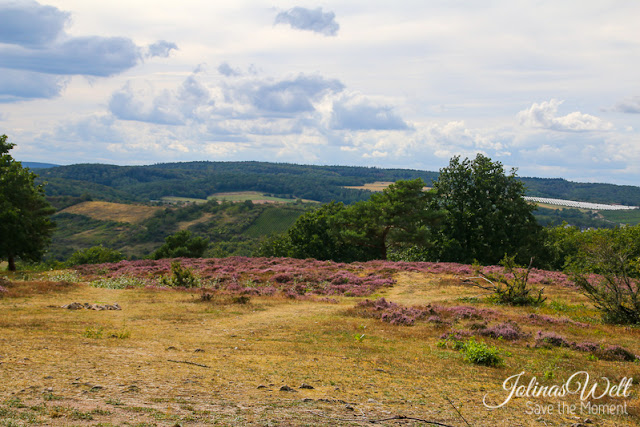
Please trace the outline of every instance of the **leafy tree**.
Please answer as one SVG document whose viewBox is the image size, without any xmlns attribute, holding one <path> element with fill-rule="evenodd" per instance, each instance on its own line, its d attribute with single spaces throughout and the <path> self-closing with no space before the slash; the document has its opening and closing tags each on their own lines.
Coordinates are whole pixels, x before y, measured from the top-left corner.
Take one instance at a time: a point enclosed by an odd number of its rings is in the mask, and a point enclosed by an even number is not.
<svg viewBox="0 0 640 427">
<path fill-rule="evenodd" d="M 594 234 L 589 241 L 583 242 L 579 252 L 572 264 L 572 279 L 592 302 L 597 309 L 601 310 L 604 320 L 611 323 L 632 324 L 640 324 L 640 255 L 638 251 L 638 242 L 640 228 L 635 227 L 629 232 L 621 232 L 616 235 L 609 233 L 602 233 Z"/>
<path fill-rule="evenodd" d="M 55 224 L 51 221 L 50 217 L 56 210 L 45 200 L 43 185 L 35 185 L 36 174 L 32 173 L 28 168 L 23 168 L 21 163 L 13 159 L 9 152 L 15 145 L 7 141 L 7 136 L 3 134 L 0 138 L 0 258 L 8 259 L 8 269 L 12 271 L 16 270 L 15 262 L 17 258 L 27 261 L 39 261 L 49 244 Z"/>
<path fill-rule="evenodd" d="M 209 240 L 198 236 L 192 237 L 191 232 L 187 230 L 183 230 L 165 238 L 165 243 L 152 254 L 151 258 L 155 259 L 184 257 L 189 258 L 197 258 L 202 257 L 209 245 Z"/>
<path fill-rule="evenodd" d="M 258 251 L 258 256 L 271 256 L 301 258 L 312 258 L 320 260 L 331 260 L 347 262 L 361 259 L 360 249 L 347 243 L 341 234 L 338 216 L 347 209 L 343 203 L 331 202 L 311 211 L 305 213 L 299 217 L 286 233 L 268 237 L 261 245 Z"/>
<path fill-rule="evenodd" d="M 342 232 L 346 241 L 368 250 L 367 258 L 386 260 L 391 249 L 404 248 L 411 246 L 428 247 L 432 228 L 440 218 L 439 211 L 430 209 L 430 204 L 433 193 L 424 191 L 425 182 L 419 178 L 413 180 L 399 181 L 389 186 L 380 193 L 374 193 L 369 200 L 357 203 L 345 210 L 341 217 Z"/>
<path fill-rule="evenodd" d="M 479 153 L 474 160 L 465 159 L 461 161 L 459 156 L 453 157 L 448 167 L 441 169 L 438 180 L 434 184 L 435 195 L 432 210 L 444 209 L 447 213 L 442 220 L 432 254 L 433 258 L 441 260 L 468 263 L 476 260 L 484 264 L 497 264 L 506 253 L 518 254 L 521 260 L 526 260 L 538 243 L 539 228 L 532 213 L 536 207 L 523 199 L 525 189 L 523 183 L 516 178 L 516 170 L 512 169 L 509 175 L 505 174 L 503 165 Z"/>
<path fill-rule="evenodd" d="M 373 194 L 370 199 L 351 206 L 345 206 L 341 203 L 331 203 L 301 216 L 285 235 L 274 237 L 267 241 L 261 248 L 260 255 L 287 256 L 298 258 L 312 258 L 345 262 L 379 259 L 386 259 L 390 250 L 405 246 L 418 245 L 423 248 L 428 244 L 430 229 L 437 215 L 428 210 L 431 194 L 424 191 L 424 182 L 421 178 L 409 181 L 400 181 L 390 186 L 381 193 Z"/>
<path fill-rule="evenodd" d="M 94 246 L 90 248 L 74 252 L 67 261 L 67 264 L 71 266 L 85 264 L 99 264 L 120 261 L 124 259 L 124 255 L 118 251 L 98 245 L 100 246 Z"/>
</svg>

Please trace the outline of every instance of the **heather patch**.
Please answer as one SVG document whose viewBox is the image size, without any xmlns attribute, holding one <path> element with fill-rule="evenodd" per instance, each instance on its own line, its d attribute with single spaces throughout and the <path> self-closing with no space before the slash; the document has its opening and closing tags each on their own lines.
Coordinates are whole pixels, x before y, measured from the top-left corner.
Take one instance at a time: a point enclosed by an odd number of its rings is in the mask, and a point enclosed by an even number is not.
<svg viewBox="0 0 640 427">
<path fill-rule="evenodd" d="M 535 341 L 536 347 L 572 347 L 573 343 L 568 341 L 566 338 L 554 332 L 546 332 L 538 331 Z"/>
<path fill-rule="evenodd" d="M 291 296 L 308 294 L 319 295 L 367 296 L 383 288 L 391 286 L 396 282 L 390 276 L 402 272 L 414 272 L 434 274 L 446 274 L 464 277 L 474 274 L 474 266 L 451 263 L 373 261 L 347 264 L 309 259 L 230 257 L 209 259 L 193 258 L 180 259 L 181 266 L 190 270 L 202 281 L 202 286 L 215 289 L 259 295 L 273 295 L 273 289 Z M 142 260 L 78 266 L 77 271 L 82 278 L 91 281 L 124 277 L 139 279 L 149 284 L 160 282 L 161 278 L 171 276 L 171 258 L 158 260 Z M 572 286 L 563 273 L 531 269 L 529 282 L 535 284 L 546 284 L 553 283 L 565 286 Z M 497 266 L 483 267 L 481 271 L 487 274 L 504 272 L 504 268 Z M 248 281 L 253 282 L 252 286 L 243 286 Z M 468 314 L 460 313 L 462 317 Z"/>
<path fill-rule="evenodd" d="M 492 309 L 472 307 L 473 306 L 460 305 L 462 306 L 451 306 L 447 307 L 439 306 L 434 306 L 434 309 L 443 317 L 449 318 L 453 321 L 466 320 L 484 320 L 496 318 L 501 314 L 497 311 Z"/>
<path fill-rule="evenodd" d="M 444 262 L 403 262 L 381 261 L 370 261 L 370 262 L 360 264 L 370 270 L 393 272 L 411 272 L 428 273 L 436 275 L 454 275 L 462 278 L 476 275 L 480 273 L 490 277 L 502 275 L 505 279 L 514 280 L 514 275 L 502 266 L 488 266 L 480 267 L 464 264 Z M 551 285 L 553 284 L 571 288 L 577 288 L 566 274 L 560 272 L 543 270 L 531 268 L 529 272 L 528 283 L 535 285 Z"/>
<path fill-rule="evenodd" d="M 502 323 L 496 324 L 490 327 L 479 328 L 477 333 L 480 335 L 498 339 L 502 339 L 510 341 L 514 341 L 526 338 L 530 335 L 527 333 L 522 331 L 518 324 L 512 321 L 508 321 Z"/>
<path fill-rule="evenodd" d="M 409 307 L 387 301 L 383 298 L 374 301 L 366 300 L 359 302 L 356 307 L 356 311 L 360 313 L 364 312 L 369 317 L 377 318 L 385 322 L 392 324 L 409 326 L 414 325 L 417 320 L 423 319 L 429 314 L 436 313 L 429 307 Z"/>
<path fill-rule="evenodd" d="M 360 265 L 351 265 L 310 259 L 304 260 L 284 258 L 259 258 L 232 257 L 217 259 L 192 259 L 188 258 L 152 260 L 126 261 L 115 263 L 78 266 L 78 273 L 88 280 L 112 280 L 125 277 L 151 286 L 180 287 L 201 287 L 216 291 L 249 295 L 273 295 L 278 292 L 290 298 L 297 299 L 306 295 L 339 296 L 367 296 L 382 288 L 392 286 L 395 282 L 389 275 L 370 270 Z M 176 261 L 184 271 L 190 272 L 195 279 L 191 281 L 176 281 Z"/>
<path fill-rule="evenodd" d="M 640 361 L 640 357 L 627 349 L 617 345 L 596 344 L 591 342 L 585 342 L 579 343 L 570 341 L 564 337 L 554 332 L 546 332 L 538 331 L 536 339 L 536 347 L 564 347 L 583 352 L 588 352 L 600 359 L 612 361 Z"/>
<path fill-rule="evenodd" d="M 557 318 L 552 316 L 536 314 L 535 312 L 530 314 L 522 317 L 522 320 L 528 323 L 539 325 L 546 324 L 562 325 L 565 324 L 581 327 L 589 327 L 589 325 L 585 323 L 579 322 L 574 321 L 566 317 Z"/>
</svg>

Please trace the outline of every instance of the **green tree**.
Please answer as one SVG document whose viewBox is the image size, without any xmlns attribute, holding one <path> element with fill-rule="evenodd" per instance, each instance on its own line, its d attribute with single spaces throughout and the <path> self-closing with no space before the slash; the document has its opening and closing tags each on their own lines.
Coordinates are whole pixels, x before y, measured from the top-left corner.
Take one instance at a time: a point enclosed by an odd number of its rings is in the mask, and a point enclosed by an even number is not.
<svg viewBox="0 0 640 427">
<path fill-rule="evenodd" d="M 422 248 L 428 246 L 431 229 L 438 215 L 428 209 L 432 195 L 424 190 L 424 180 L 416 179 L 409 181 L 399 181 L 391 185 L 381 193 L 375 193 L 366 201 L 359 202 L 351 206 L 345 206 L 341 203 L 331 203 L 301 216 L 285 235 L 274 237 L 264 243 L 259 253 L 262 255 L 287 256 L 298 258 L 312 258 L 345 262 L 379 259 L 387 259 L 390 250 L 417 245 Z"/>
<path fill-rule="evenodd" d="M 321 260 L 333 260 L 343 262 L 351 262 L 365 258 L 362 248 L 350 244 L 344 239 L 341 217 L 348 208 L 341 203 L 331 202 L 315 210 L 303 214 L 287 232 L 290 248 L 287 255 L 296 258 L 313 258 Z"/>
<path fill-rule="evenodd" d="M 432 257 L 437 260 L 470 263 L 476 260 L 484 264 L 496 264 L 507 254 L 518 254 L 519 262 L 526 262 L 538 244 L 540 227 L 532 214 L 536 207 L 523 199 L 525 187 L 516 177 L 515 168 L 507 176 L 501 163 L 492 161 L 481 153 L 473 160 L 466 159 L 461 161 L 459 156 L 453 157 L 448 167 L 441 169 L 438 180 L 434 184 L 435 196 L 432 207 L 433 210 L 443 209 L 447 212 L 442 221 L 437 237 Z"/>
<path fill-rule="evenodd" d="M 66 263 L 71 266 L 85 264 L 99 264 L 120 261 L 124 259 L 124 255 L 118 251 L 98 245 L 87 249 L 77 251 L 72 254 Z"/>
<path fill-rule="evenodd" d="M 257 253 L 260 256 L 270 256 L 300 258 L 312 258 L 320 260 L 331 260 L 343 262 L 355 261 L 363 258 L 362 251 L 357 247 L 346 242 L 342 235 L 338 217 L 347 209 L 343 203 L 332 202 L 323 205 L 319 208 L 307 212 L 300 216 L 287 232 L 279 235 L 271 236 L 263 241 Z"/>
<path fill-rule="evenodd" d="M 155 259 L 184 257 L 187 258 L 201 258 L 209 245 L 209 240 L 198 236 L 192 236 L 190 231 L 186 230 L 183 230 L 165 238 L 165 243 L 152 254 L 151 258 Z"/>
<path fill-rule="evenodd" d="M 15 262 L 17 258 L 27 261 L 39 261 L 44 253 L 50 242 L 51 235 L 55 226 L 49 217 L 56 211 L 45 199 L 43 185 L 35 185 L 36 174 L 32 173 L 28 168 L 23 168 L 21 163 L 13 159 L 9 152 L 16 144 L 7 142 L 8 137 L 3 134 L 0 138 L 0 258 L 8 259 L 8 269 L 12 271 L 16 270 Z"/>
<path fill-rule="evenodd" d="M 380 193 L 374 193 L 369 200 L 356 203 L 344 211 L 341 216 L 341 228 L 345 240 L 367 250 L 369 259 L 388 259 L 389 251 L 414 246 L 425 248 L 430 246 L 430 238 L 433 227 L 441 216 L 438 209 L 430 209 L 433 193 L 424 190 L 425 184 L 423 180 L 419 178 L 412 180 L 399 181 L 391 185 Z"/>
</svg>

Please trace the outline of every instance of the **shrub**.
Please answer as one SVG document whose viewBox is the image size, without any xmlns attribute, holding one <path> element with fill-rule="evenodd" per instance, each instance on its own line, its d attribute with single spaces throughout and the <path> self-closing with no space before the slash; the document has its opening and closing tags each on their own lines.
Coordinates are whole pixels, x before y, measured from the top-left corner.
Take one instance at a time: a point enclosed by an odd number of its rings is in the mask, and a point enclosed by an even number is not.
<svg viewBox="0 0 640 427">
<path fill-rule="evenodd" d="M 465 342 L 460 350 L 463 354 L 466 361 L 479 365 L 494 367 L 501 366 L 504 362 L 497 347 L 488 345 L 482 342 L 477 342 L 472 338 Z"/>
<path fill-rule="evenodd" d="M 483 328 L 479 329 L 479 334 L 484 336 L 488 336 L 492 338 L 501 338 L 510 341 L 514 341 L 522 338 L 526 338 L 528 334 L 522 331 L 516 323 L 511 321 L 507 321 L 487 328 Z"/>
<path fill-rule="evenodd" d="M 100 246 L 94 246 L 90 248 L 74 252 L 67 261 L 67 266 L 72 266 L 86 264 L 99 264 L 113 262 L 118 262 L 124 259 L 124 255 L 118 251 L 98 245 Z"/>
<path fill-rule="evenodd" d="M 595 351 L 595 355 L 604 360 L 619 361 L 635 361 L 639 359 L 635 354 L 628 350 L 620 346 L 616 345 L 612 345 Z"/>
<path fill-rule="evenodd" d="M 367 300 L 359 302 L 356 307 L 361 308 L 366 310 L 369 316 L 380 319 L 391 324 L 409 326 L 413 325 L 416 320 L 420 320 L 425 318 L 427 314 L 433 314 L 431 309 L 426 309 L 418 307 L 409 307 L 388 301 L 383 298 L 373 301 Z"/>
<path fill-rule="evenodd" d="M 165 238 L 165 243 L 152 254 L 151 257 L 156 260 L 164 258 L 176 258 L 180 257 L 191 258 L 198 258 L 202 257 L 204 253 L 209 246 L 209 240 L 199 236 L 192 236 L 191 232 L 187 230 L 183 230 Z"/>
<path fill-rule="evenodd" d="M 196 277 L 190 269 L 182 266 L 179 260 L 171 262 L 171 268 L 172 276 L 170 277 L 163 276 L 160 280 L 161 285 L 173 287 L 182 287 L 186 288 L 201 287 L 200 279 Z"/>
<path fill-rule="evenodd" d="M 598 274 L 586 274 L 584 270 L 576 272 L 579 268 L 575 262 L 574 267 L 573 281 L 602 313 L 605 321 L 609 323 L 624 324 L 640 324 L 640 258 L 632 256 L 626 244 L 613 242 L 604 237 L 598 239 L 582 248 L 581 255 L 583 265 L 588 265 L 590 270 Z"/>
<path fill-rule="evenodd" d="M 546 332 L 538 331 L 537 336 L 535 340 L 535 345 L 538 347 L 547 347 L 551 346 L 560 347 L 573 347 L 574 343 L 570 342 L 570 341 L 554 332 Z"/>
<path fill-rule="evenodd" d="M 500 263 L 505 268 L 502 273 L 485 274 L 481 272 L 477 272 L 482 278 L 490 283 L 492 287 L 484 288 L 493 291 L 492 299 L 498 303 L 517 306 L 540 305 L 547 299 L 542 296 L 544 288 L 536 290 L 528 285 L 529 277 L 533 262 L 533 257 L 530 261 L 529 266 L 525 269 L 515 263 L 515 257 L 506 255 Z"/>
</svg>

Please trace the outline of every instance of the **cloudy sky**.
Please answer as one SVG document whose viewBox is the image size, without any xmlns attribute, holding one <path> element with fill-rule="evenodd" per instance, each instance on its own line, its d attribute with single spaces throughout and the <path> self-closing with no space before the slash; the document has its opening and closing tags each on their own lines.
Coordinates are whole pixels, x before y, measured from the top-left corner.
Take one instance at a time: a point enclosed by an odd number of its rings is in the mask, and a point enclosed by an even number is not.
<svg viewBox="0 0 640 427">
<path fill-rule="evenodd" d="M 450 0 L 363 1 L 189 0 L 174 1 L 0 0 L 0 131 L 18 145 L 12 154 L 20 160 L 65 164 L 78 163 L 147 164 L 171 161 L 210 160 L 255 160 L 317 164 L 362 165 L 436 170 L 447 165 L 451 155 L 471 157 L 480 152 L 518 170 L 521 176 L 563 177 L 572 180 L 640 185 L 640 3 L 636 0 L 488 0 L 483 2 Z"/>
</svg>

